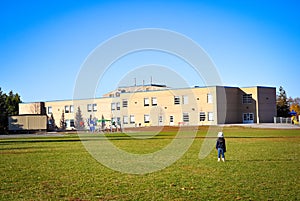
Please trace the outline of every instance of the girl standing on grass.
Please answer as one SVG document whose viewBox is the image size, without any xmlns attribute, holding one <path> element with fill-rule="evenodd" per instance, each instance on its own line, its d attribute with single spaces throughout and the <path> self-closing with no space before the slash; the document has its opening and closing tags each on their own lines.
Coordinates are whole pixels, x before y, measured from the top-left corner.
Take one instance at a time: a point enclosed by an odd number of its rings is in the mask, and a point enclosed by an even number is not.
<svg viewBox="0 0 300 201">
<path fill-rule="evenodd" d="M 218 138 L 216 144 L 216 148 L 218 152 L 218 163 L 220 160 L 220 156 L 222 156 L 222 161 L 225 162 L 225 158 L 226 146 L 224 137 L 223 132 L 219 132 L 218 134 Z"/>
</svg>

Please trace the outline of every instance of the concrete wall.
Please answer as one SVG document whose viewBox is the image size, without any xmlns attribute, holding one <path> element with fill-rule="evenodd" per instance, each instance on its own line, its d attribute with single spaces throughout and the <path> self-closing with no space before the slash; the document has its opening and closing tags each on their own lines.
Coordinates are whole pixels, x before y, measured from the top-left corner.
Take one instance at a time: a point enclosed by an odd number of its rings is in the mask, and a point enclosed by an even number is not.
<svg viewBox="0 0 300 201">
<path fill-rule="evenodd" d="M 19 106 L 19 115 L 26 114 L 42 114 L 42 115 L 46 114 L 44 102 L 33 102 L 31 103 L 20 103 Z"/>
<path fill-rule="evenodd" d="M 12 131 L 32 131 L 43 130 L 47 130 L 47 116 L 45 115 L 22 115 L 18 116 L 13 116 L 9 117 L 9 130 Z"/>
<path fill-rule="evenodd" d="M 257 103 L 258 109 L 258 113 L 259 123 L 269 123 L 273 122 L 273 116 L 274 118 L 277 114 L 276 103 L 276 88 L 270 88 L 262 87 L 258 87 L 258 99 Z"/>
</svg>

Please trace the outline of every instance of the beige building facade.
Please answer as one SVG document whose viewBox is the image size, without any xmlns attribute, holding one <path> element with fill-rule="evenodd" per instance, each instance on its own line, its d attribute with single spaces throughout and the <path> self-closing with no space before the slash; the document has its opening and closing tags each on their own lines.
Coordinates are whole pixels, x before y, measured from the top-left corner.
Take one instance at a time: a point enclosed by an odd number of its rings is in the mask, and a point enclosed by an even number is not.
<svg viewBox="0 0 300 201">
<path fill-rule="evenodd" d="M 72 128 L 77 126 L 76 115 L 78 118 L 78 110 L 80 110 L 83 121 L 81 123 L 87 128 L 92 125 L 102 129 L 111 127 L 114 121 L 117 126 L 124 128 L 152 126 L 187 126 L 210 125 L 228 124 L 237 123 L 266 123 L 273 122 L 273 117 L 276 116 L 276 88 L 270 87 L 244 87 L 246 88 L 216 86 L 175 89 L 171 89 L 163 85 L 158 85 L 153 84 L 149 85 L 126 87 L 121 87 L 98 98 L 78 100 L 72 100 L 52 101 L 32 103 L 20 103 L 19 112 L 20 115 L 33 114 L 44 114 L 53 117 L 58 128 L 63 114 L 67 128 Z"/>
</svg>

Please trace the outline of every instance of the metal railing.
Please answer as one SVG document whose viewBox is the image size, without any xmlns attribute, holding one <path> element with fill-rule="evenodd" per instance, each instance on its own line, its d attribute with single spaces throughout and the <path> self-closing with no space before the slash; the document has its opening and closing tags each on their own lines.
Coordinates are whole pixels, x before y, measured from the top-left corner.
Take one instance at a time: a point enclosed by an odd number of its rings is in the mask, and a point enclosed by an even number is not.
<svg viewBox="0 0 300 201">
<path fill-rule="evenodd" d="M 292 122 L 291 117 L 285 117 L 287 118 L 281 117 L 274 117 L 274 122 L 275 124 L 278 123 L 284 124 L 282 123 L 288 124 L 292 124 Z"/>
<path fill-rule="evenodd" d="M 298 119 L 296 116 L 289 117 L 283 118 L 285 117 L 274 117 L 274 123 L 277 124 L 275 123 L 282 124 L 290 124 L 299 125 L 300 127 L 299 119 L 300 121 L 300 115 L 298 115 Z"/>
</svg>

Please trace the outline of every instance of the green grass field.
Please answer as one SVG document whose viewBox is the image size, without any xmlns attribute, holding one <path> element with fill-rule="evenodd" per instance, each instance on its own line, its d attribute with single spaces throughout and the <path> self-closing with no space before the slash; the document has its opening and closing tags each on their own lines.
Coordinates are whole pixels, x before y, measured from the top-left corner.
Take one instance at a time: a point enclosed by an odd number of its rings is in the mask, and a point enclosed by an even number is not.
<svg viewBox="0 0 300 201">
<path fill-rule="evenodd" d="M 227 144 L 226 163 L 218 162 L 215 149 L 203 161 L 197 157 L 207 129 L 202 127 L 197 133 L 197 137 L 187 152 L 176 162 L 163 170 L 142 175 L 127 174 L 114 171 L 97 162 L 86 150 L 76 134 L 70 134 L 60 137 L 44 137 L 0 139 L 0 200 L 300 200 L 300 130 L 283 130 L 259 129 L 236 127 L 228 127 L 223 130 Z M 108 135 L 115 145 L 125 150 L 135 153 L 148 153 L 162 148 L 172 140 L 176 132 L 166 130 L 150 139 L 134 139 L 122 134 L 112 134 Z M 93 135 L 87 135 L 86 141 L 92 139 Z"/>
</svg>

